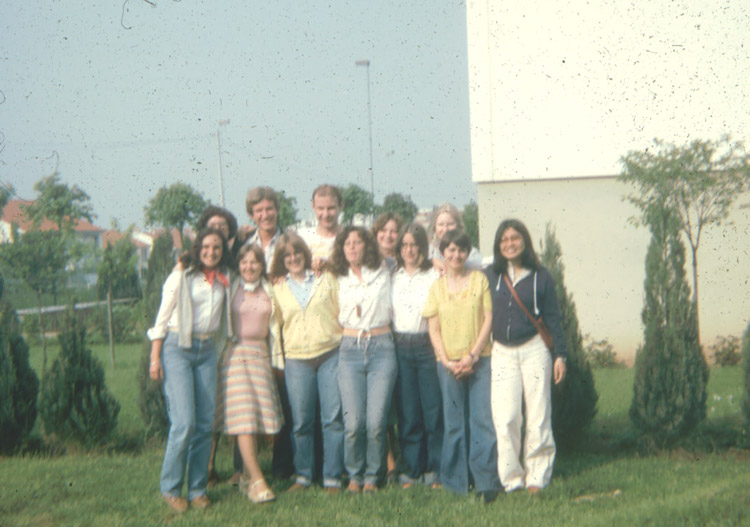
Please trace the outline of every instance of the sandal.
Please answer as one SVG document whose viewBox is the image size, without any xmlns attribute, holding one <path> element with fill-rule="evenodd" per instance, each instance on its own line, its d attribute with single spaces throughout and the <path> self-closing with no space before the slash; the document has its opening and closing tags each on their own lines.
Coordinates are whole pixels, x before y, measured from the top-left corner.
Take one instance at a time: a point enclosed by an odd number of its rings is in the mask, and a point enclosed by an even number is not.
<svg viewBox="0 0 750 527">
<path fill-rule="evenodd" d="M 250 485 L 247 496 L 253 503 L 257 504 L 261 504 L 270 502 L 275 500 L 276 498 L 275 494 L 268 488 L 266 482 L 262 480 L 260 480 Z M 266 485 L 264 489 L 260 489 L 257 493 L 253 492 L 256 487 L 262 484 Z"/>
</svg>

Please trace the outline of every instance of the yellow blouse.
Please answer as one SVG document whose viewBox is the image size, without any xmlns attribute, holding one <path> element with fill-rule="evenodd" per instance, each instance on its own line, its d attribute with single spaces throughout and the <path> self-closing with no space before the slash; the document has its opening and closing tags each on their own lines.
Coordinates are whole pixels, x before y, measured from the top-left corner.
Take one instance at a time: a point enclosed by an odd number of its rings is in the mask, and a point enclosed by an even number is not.
<svg viewBox="0 0 750 527">
<path fill-rule="evenodd" d="M 430 289 L 423 313 L 424 318 L 430 318 L 437 315 L 440 325 L 442 339 L 447 357 L 451 360 L 459 360 L 466 354 L 470 352 L 478 337 L 484 318 L 485 312 L 491 313 L 492 306 L 488 280 L 482 272 L 472 270 L 468 285 L 459 292 L 449 292 L 446 277 L 442 277 L 434 282 Z M 489 357 L 492 344 L 488 343 L 479 355 Z"/>
</svg>

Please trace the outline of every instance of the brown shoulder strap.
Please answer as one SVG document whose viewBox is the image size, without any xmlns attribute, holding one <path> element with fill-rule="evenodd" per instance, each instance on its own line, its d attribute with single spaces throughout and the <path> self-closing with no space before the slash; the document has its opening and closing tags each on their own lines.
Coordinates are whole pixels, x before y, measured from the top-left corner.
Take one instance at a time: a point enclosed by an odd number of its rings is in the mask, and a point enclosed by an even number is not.
<svg viewBox="0 0 750 527">
<path fill-rule="evenodd" d="M 529 319 L 538 331 L 541 333 L 540 322 L 532 316 L 532 315 L 526 307 L 521 301 L 518 296 L 507 274 L 503 274 L 503 278 L 514 298 L 519 306 Z"/>
</svg>

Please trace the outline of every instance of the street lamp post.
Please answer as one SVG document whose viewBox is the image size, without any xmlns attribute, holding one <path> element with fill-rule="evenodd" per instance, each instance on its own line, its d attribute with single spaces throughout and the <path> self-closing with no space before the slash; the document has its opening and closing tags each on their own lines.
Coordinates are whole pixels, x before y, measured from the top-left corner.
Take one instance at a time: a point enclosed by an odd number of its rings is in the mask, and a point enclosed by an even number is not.
<svg viewBox="0 0 750 527">
<path fill-rule="evenodd" d="M 218 176 L 219 180 L 220 202 L 222 207 L 225 208 L 224 186 L 223 183 L 223 168 L 222 164 L 221 151 L 220 132 L 221 126 L 226 125 L 230 122 L 228 118 L 224 120 L 219 120 L 217 125 L 216 138 L 217 142 L 218 160 Z"/>
<path fill-rule="evenodd" d="M 355 66 L 363 66 L 366 68 L 367 76 L 367 89 L 368 111 L 368 121 L 369 143 L 369 161 L 370 185 L 371 195 L 374 205 L 374 181 L 373 158 L 372 126 L 371 99 L 371 93 L 370 89 L 371 85 L 370 80 L 370 61 L 369 60 L 360 60 L 355 62 Z"/>
</svg>

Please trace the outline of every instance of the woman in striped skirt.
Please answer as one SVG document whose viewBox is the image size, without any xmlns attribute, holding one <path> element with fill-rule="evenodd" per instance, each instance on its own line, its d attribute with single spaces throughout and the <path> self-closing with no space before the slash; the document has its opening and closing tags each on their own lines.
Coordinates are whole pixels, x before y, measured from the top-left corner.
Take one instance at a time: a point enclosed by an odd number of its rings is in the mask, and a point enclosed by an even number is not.
<svg viewBox="0 0 750 527">
<path fill-rule="evenodd" d="M 271 286 L 265 277 L 266 273 L 264 253 L 257 245 L 244 245 L 238 253 L 240 279 L 232 283 L 230 291 L 231 299 L 231 320 L 236 341 L 228 350 L 222 362 L 220 374 L 220 404 L 217 414 L 217 428 L 222 427 L 226 435 L 236 435 L 244 466 L 244 472 L 239 491 L 246 492 L 249 499 L 257 504 L 274 500 L 275 496 L 268 486 L 259 465 L 257 457 L 257 435 L 277 434 L 284 422 L 272 368 L 283 369 L 283 361 L 279 338 L 279 321 Z"/>
</svg>

